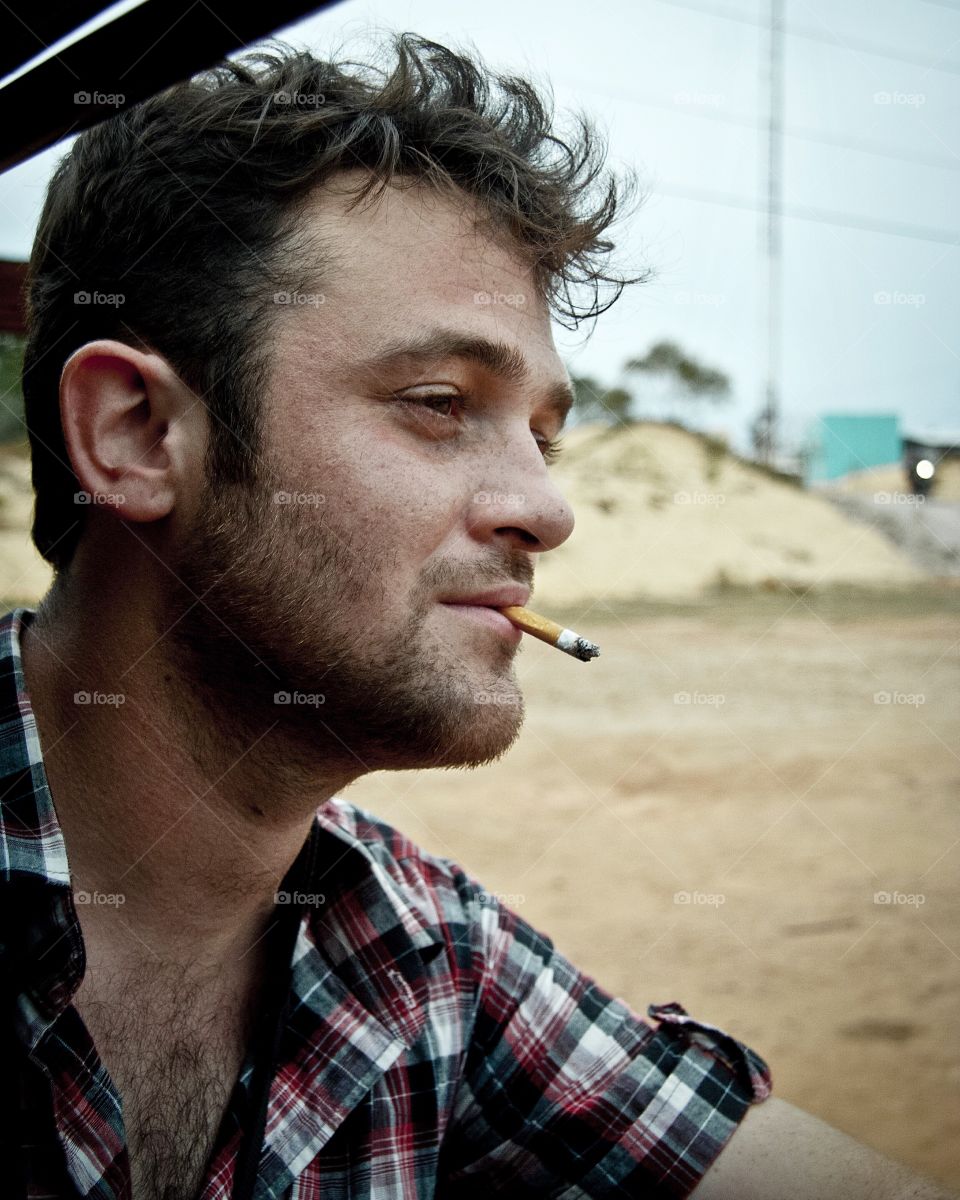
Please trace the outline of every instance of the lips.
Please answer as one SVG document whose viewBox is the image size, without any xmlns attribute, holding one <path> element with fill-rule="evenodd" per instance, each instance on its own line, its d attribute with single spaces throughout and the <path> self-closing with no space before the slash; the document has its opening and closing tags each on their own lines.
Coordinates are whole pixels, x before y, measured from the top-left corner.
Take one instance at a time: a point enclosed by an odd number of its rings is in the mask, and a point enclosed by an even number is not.
<svg viewBox="0 0 960 1200">
<path fill-rule="evenodd" d="M 452 612 L 461 614 L 465 618 L 475 624 L 487 626 L 515 645 L 519 643 L 523 636 L 522 631 L 516 626 L 501 612 L 496 607 L 483 604 L 443 602 L 443 606 Z"/>
</svg>

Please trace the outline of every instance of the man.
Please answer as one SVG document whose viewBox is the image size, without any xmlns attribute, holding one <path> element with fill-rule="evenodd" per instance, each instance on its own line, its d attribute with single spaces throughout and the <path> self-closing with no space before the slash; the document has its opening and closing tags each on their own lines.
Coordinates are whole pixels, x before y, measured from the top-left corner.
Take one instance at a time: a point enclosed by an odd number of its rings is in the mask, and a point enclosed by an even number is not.
<svg viewBox="0 0 960 1200">
<path fill-rule="evenodd" d="M 603 262 L 618 195 L 612 183 L 589 208 L 601 157 L 589 128 L 569 147 L 550 142 L 550 116 L 529 84 L 491 79 L 470 58 L 404 34 L 395 70 L 379 78 L 282 50 L 182 85 L 82 135 L 52 180 L 30 267 L 30 338 L 23 379 L 37 497 L 33 536 L 57 577 L 36 611 L 18 607 L 0 625 L 3 713 L 0 915 L 7 974 L 4 1168 L 23 1195 L 157 1198 L 523 1196 L 933 1197 L 944 1194 L 787 1104 L 770 1098 L 767 1064 L 730 1036 L 670 1005 L 650 1009 L 654 1028 L 600 988 L 454 863 L 428 855 L 338 794 L 368 771 L 482 765 L 504 754 L 520 732 L 522 709 L 512 666 L 518 639 L 488 609 L 528 599 L 536 557 L 569 537 L 574 516 L 546 470 L 571 392 L 550 333 L 550 310 L 576 316 L 567 284 L 619 282 Z M 514 703 L 477 704 L 490 691 Z"/>
</svg>

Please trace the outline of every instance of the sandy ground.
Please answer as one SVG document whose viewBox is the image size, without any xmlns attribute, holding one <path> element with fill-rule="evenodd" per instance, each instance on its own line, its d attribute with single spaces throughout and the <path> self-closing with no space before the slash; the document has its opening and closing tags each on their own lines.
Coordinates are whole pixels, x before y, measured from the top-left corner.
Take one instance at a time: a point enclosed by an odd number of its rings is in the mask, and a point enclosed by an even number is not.
<svg viewBox="0 0 960 1200">
<path fill-rule="evenodd" d="M 516 662 L 528 713 L 520 739 L 504 759 L 479 771 L 383 773 L 358 781 L 345 795 L 391 821 L 427 849 L 459 861 L 600 983 L 644 1014 L 648 1003 L 678 1000 L 695 1016 L 722 1026 L 761 1053 L 772 1067 L 776 1092 L 892 1157 L 955 1186 L 960 1184 L 960 808 L 960 689 L 960 592 L 944 588 L 936 601 L 851 597 L 730 596 L 683 612 L 651 607 L 583 618 L 578 628 L 601 643 L 602 658 L 585 665 L 526 639 Z"/>
</svg>

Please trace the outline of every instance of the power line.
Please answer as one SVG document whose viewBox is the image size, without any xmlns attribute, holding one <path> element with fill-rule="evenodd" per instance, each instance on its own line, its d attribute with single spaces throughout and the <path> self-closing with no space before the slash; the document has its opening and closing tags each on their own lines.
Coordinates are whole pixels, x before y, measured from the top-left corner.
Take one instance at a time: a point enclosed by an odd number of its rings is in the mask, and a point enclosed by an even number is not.
<svg viewBox="0 0 960 1200">
<path fill-rule="evenodd" d="M 954 158 L 901 148 L 895 148 L 873 140 L 837 136 L 797 126 L 784 126 L 781 131 L 785 136 L 886 158 L 896 161 L 913 163 L 936 169 L 960 171 L 960 154 Z M 705 105 L 694 106 L 660 98 L 648 93 L 636 94 L 597 87 L 585 81 L 571 81 L 571 86 L 616 100 L 673 112 L 679 115 L 715 121 L 757 130 L 761 128 L 762 122 L 745 115 L 712 111 Z"/>
<path fill-rule="evenodd" d="M 911 55 L 905 55 L 896 49 L 863 39 L 840 35 L 809 27 L 793 25 L 784 26 L 784 33 L 802 38 L 882 57 L 890 58 L 905 64 L 960 75 L 960 64 L 945 63 L 941 60 Z M 767 23 L 757 18 L 689 0 L 659 0 L 660 3 L 700 12 L 713 17 L 757 27 L 765 28 Z"/>
<path fill-rule="evenodd" d="M 779 211 L 785 217 L 942 244 L 955 245 L 960 244 L 960 231 L 913 225 L 907 223 L 859 216 L 803 205 L 784 203 Z M 731 194 L 670 184 L 651 186 L 651 195 L 670 195 L 679 198 L 755 212 L 763 212 L 767 209 L 751 200 Z"/>
<path fill-rule="evenodd" d="M 929 154 L 904 148 L 895 150 L 881 143 L 865 139 L 837 136 L 793 126 L 788 126 L 783 129 L 784 135 L 822 144 L 887 158 L 896 161 L 913 163 L 937 169 L 952 170 L 960 170 L 960 156 L 950 159 L 945 156 Z"/>
</svg>

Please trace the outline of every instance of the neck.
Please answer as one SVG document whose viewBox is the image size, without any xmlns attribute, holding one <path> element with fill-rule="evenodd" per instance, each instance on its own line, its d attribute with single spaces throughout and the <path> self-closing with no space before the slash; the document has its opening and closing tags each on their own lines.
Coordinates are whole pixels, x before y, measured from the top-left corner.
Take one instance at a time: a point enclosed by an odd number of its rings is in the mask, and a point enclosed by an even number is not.
<svg viewBox="0 0 960 1200">
<path fill-rule="evenodd" d="M 41 604 L 21 640 L 23 671 L 40 738 L 46 775 L 65 841 L 74 889 L 99 898 L 80 915 L 96 923 L 100 905 L 113 912 L 145 951 L 161 961 L 216 965 L 234 961 L 263 935 L 276 891 L 307 837 L 316 808 L 351 780 L 341 772 L 309 771 L 291 750 L 278 723 L 250 730 L 242 712 L 210 709 L 209 698 L 163 654 L 163 633 L 124 603 L 106 607 L 62 602 L 52 595 Z"/>
</svg>

